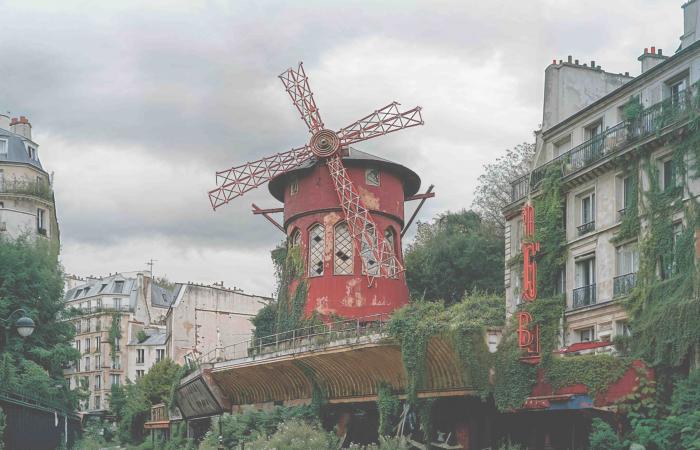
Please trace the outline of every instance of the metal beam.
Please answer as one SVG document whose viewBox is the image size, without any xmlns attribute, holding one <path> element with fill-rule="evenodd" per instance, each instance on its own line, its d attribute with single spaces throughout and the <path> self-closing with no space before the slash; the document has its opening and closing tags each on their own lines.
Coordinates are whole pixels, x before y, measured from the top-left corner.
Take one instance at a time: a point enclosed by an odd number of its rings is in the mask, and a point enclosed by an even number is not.
<svg viewBox="0 0 700 450">
<path fill-rule="evenodd" d="M 252 210 L 253 214 L 260 214 L 276 227 L 282 232 L 285 233 L 284 228 L 275 220 L 269 215 L 270 213 L 281 212 L 283 211 L 283 208 L 279 208 L 264 210 L 260 208 L 255 204 L 252 204 L 253 210 Z"/>
<path fill-rule="evenodd" d="M 415 199 L 420 198 L 421 200 L 417 207 L 404 227 L 401 232 L 401 237 L 403 237 L 411 225 L 420 210 L 427 199 L 436 196 L 432 191 L 435 186 L 431 184 L 427 190 L 424 194 L 420 194 L 412 197 L 407 198 L 406 200 L 411 200 Z"/>
</svg>

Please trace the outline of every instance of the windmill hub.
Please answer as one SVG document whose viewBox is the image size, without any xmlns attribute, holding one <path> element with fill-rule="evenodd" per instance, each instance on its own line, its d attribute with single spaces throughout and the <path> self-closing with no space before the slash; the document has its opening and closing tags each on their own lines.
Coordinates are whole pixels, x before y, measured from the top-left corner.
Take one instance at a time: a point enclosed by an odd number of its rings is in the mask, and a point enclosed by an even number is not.
<svg viewBox="0 0 700 450">
<path fill-rule="evenodd" d="M 311 150 L 315 156 L 324 158 L 329 157 L 336 153 L 340 147 L 340 139 L 334 131 L 326 129 L 323 129 L 313 134 L 310 143 Z"/>
</svg>

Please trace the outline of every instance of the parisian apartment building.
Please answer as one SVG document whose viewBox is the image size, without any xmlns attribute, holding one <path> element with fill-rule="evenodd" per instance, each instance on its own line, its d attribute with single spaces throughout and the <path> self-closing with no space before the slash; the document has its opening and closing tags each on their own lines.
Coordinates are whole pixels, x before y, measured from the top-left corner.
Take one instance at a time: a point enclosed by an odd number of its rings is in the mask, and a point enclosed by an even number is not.
<svg viewBox="0 0 700 450">
<path fill-rule="evenodd" d="M 155 363 L 167 357 L 182 365 L 198 360 L 200 356 L 211 353 L 251 338 L 253 327 L 249 319 L 269 302 L 269 298 L 246 294 L 239 290 L 224 288 L 223 283 L 210 286 L 189 283 L 159 286 L 148 271 L 114 273 L 106 277 L 81 278 L 73 276 L 66 277 L 64 302 L 73 314 L 70 319 L 76 330 L 74 346 L 82 356 L 63 372 L 71 389 L 82 389 L 90 394 L 81 406 L 81 412 L 101 416 L 108 412 L 111 386 L 138 381 Z"/>
<path fill-rule="evenodd" d="M 32 125 L 26 117 L 12 118 L 0 113 L 0 236 L 15 238 L 26 235 L 46 239 L 58 246 L 60 236 L 52 185 L 52 177 L 42 166 L 39 155 L 39 146 L 32 138 Z"/>
<path fill-rule="evenodd" d="M 684 30 L 679 47 L 668 52 L 652 45 L 642 48 L 637 61 L 641 74 L 633 78 L 627 73 L 609 73 L 595 61 L 581 61 L 572 57 L 553 61 L 545 70 L 544 102 L 542 128 L 536 132 L 536 152 L 530 173 L 511 183 L 511 203 L 503 210 L 507 220 L 505 254 L 507 261 L 520 255 L 523 235 L 522 206 L 541 194 L 542 182 L 549 167 L 560 167 L 566 239 L 566 263 L 555 289 L 566 296 L 566 310 L 561 344 L 564 348 L 582 342 L 599 342 L 595 352 L 614 351 L 609 344 L 617 335 L 629 335 L 627 316 L 621 302 L 636 284 L 639 267 L 639 240 L 648 230 L 648 222 L 642 213 L 643 208 L 631 208 L 638 203 L 643 206 L 651 184 L 647 171 L 628 163 L 643 153 L 648 156 L 659 186 L 665 192 L 677 189 L 680 201 L 687 203 L 700 193 L 700 182 L 693 179 L 681 180 L 666 136 L 674 130 L 660 119 L 662 115 L 684 110 L 690 103 L 691 96 L 698 94 L 696 84 L 700 78 L 700 1 L 692 0 L 683 4 Z M 505 275 L 507 310 L 511 315 L 522 301 L 522 273 L 511 264 L 506 264 Z M 625 214 L 638 213 L 641 224 L 641 236 L 621 241 L 613 238 L 618 234 Z M 674 242 L 686 225 L 683 208 L 677 208 L 672 218 Z M 641 103 L 641 112 L 633 121 L 626 112 L 631 101 Z"/>
</svg>

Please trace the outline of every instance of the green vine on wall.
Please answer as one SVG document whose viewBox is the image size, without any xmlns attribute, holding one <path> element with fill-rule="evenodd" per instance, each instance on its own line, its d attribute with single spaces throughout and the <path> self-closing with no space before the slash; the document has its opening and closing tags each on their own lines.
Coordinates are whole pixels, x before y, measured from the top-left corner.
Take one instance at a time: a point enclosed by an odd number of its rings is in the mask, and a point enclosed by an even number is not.
<svg viewBox="0 0 700 450">
<path fill-rule="evenodd" d="M 116 312 L 111 315 L 111 322 L 110 327 L 108 333 L 108 341 L 110 345 L 110 355 L 114 360 L 117 351 L 116 346 L 117 340 L 121 339 L 122 336 L 121 331 L 121 313 Z"/>
<path fill-rule="evenodd" d="M 400 414 L 401 403 L 398 397 L 393 391 L 390 385 L 385 382 L 380 382 L 377 387 L 377 408 L 379 416 L 379 421 L 378 432 L 380 436 L 390 436 L 396 425 Z"/>
<path fill-rule="evenodd" d="M 278 248 L 273 255 L 273 260 L 278 268 L 277 272 L 279 277 L 278 288 L 276 332 L 279 333 L 300 328 L 305 325 L 304 311 L 306 304 L 308 292 L 308 287 L 305 275 L 305 266 L 302 258 L 301 245 L 288 247 L 284 246 Z"/>
</svg>

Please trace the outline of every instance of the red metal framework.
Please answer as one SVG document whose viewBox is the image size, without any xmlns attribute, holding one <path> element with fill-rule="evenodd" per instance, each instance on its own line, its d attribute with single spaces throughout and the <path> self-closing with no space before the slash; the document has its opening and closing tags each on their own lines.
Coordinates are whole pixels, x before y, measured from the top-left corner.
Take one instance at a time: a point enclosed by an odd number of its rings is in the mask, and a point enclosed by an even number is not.
<svg viewBox="0 0 700 450">
<path fill-rule="evenodd" d="M 290 68 L 279 76 L 294 105 L 300 113 L 312 136 L 308 145 L 216 173 L 218 187 L 209 192 L 211 206 L 215 209 L 313 157 L 326 160 L 341 207 L 346 217 L 356 250 L 365 255 L 362 259 L 363 270 L 371 282 L 377 276 L 394 278 L 402 269 L 392 244 L 386 241 L 350 179 L 342 161 L 342 150 L 351 144 L 393 132 L 423 124 L 420 107 L 401 112 L 398 107 L 400 103 L 394 102 L 335 132 L 325 128 L 317 107 L 302 62 L 297 69 Z"/>
</svg>

